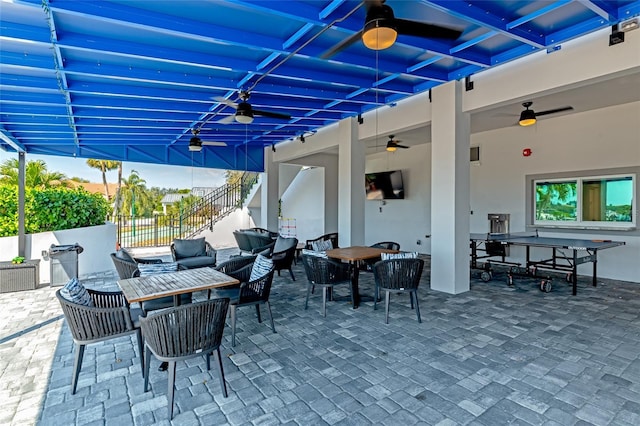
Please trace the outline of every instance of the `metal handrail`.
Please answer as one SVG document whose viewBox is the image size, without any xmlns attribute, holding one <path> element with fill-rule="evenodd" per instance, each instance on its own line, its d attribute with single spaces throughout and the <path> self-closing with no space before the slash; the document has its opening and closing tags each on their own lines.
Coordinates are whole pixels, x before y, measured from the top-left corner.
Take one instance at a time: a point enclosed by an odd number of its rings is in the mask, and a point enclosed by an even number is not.
<svg viewBox="0 0 640 426">
<path fill-rule="evenodd" d="M 207 228 L 212 229 L 216 223 L 243 205 L 251 189 L 258 180 L 258 173 L 245 172 L 237 181 L 223 185 L 198 200 L 185 211 L 178 215 L 155 214 L 150 217 L 119 216 L 117 220 L 117 232 L 118 244 L 122 247 L 148 247 L 167 246 L 176 238 L 190 238 Z"/>
</svg>

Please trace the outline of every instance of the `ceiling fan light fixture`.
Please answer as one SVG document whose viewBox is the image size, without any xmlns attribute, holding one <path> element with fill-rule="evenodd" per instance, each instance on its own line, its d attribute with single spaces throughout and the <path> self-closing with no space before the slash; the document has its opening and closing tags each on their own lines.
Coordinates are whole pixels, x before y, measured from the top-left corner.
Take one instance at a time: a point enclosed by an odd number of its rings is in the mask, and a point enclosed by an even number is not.
<svg viewBox="0 0 640 426">
<path fill-rule="evenodd" d="M 390 152 L 394 152 L 397 150 L 397 146 L 395 146 L 395 144 L 390 141 L 388 141 L 386 147 L 386 151 Z"/>
<path fill-rule="evenodd" d="M 245 111 L 238 110 L 236 113 L 235 118 L 236 121 L 243 124 L 251 124 L 253 121 L 253 116 L 245 113 Z"/>
<path fill-rule="evenodd" d="M 536 116 L 534 111 L 532 110 L 527 109 L 523 111 L 520 113 L 519 125 L 524 127 L 532 125 L 536 123 Z"/>
<path fill-rule="evenodd" d="M 391 47 L 395 42 L 397 38 L 397 31 L 389 25 L 386 19 L 375 19 L 366 23 L 362 37 L 362 41 L 366 47 L 372 50 L 382 50 Z"/>
<path fill-rule="evenodd" d="M 189 151 L 196 152 L 200 152 L 202 149 L 202 141 L 197 137 L 195 136 L 190 139 L 189 148 L 188 146 Z"/>
</svg>

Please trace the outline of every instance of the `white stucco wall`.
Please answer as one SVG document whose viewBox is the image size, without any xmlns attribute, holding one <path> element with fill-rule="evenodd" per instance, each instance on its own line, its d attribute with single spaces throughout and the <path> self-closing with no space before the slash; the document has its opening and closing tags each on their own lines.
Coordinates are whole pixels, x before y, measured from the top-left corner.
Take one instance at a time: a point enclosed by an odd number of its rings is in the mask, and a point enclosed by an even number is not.
<svg viewBox="0 0 640 426">
<path fill-rule="evenodd" d="M 80 278 L 98 272 L 114 269 L 109 254 L 115 251 L 116 241 L 116 224 L 108 223 L 104 225 L 67 230 L 30 234 L 26 236 L 26 257 L 30 259 L 41 259 L 40 266 L 40 283 L 50 283 L 50 261 L 42 260 L 42 251 L 48 251 L 51 245 L 66 245 L 78 243 L 83 248 L 83 252 L 78 255 L 78 274 Z M 17 236 L 0 238 L 0 260 L 6 261 L 11 259 L 17 255 Z"/>
</svg>

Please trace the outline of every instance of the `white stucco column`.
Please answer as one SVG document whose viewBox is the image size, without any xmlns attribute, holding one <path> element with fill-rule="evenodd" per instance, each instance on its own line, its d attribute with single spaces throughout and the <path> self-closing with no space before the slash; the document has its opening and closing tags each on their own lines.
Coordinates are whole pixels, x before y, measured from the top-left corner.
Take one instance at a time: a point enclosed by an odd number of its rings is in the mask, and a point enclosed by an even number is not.
<svg viewBox="0 0 640 426">
<path fill-rule="evenodd" d="M 260 226 L 274 232 L 278 232 L 278 213 L 279 189 L 279 163 L 273 162 L 273 153 L 270 147 L 265 148 L 264 162 L 264 172 L 261 177 L 262 178 L 261 191 L 261 206 L 260 215 L 261 217 Z"/>
<path fill-rule="evenodd" d="M 364 189 L 365 155 L 364 145 L 358 141 L 358 125 L 355 118 L 341 120 L 338 130 L 339 134 L 338 143 L 339 152 L 338 163 L 338 221 L 339 243 L 341 247 L 364 244 L 364 206 L 365 198 Z"/>
<path fill-rule="evenodd" d="M 469 246 L 470 180 L 470 120 L 469 113 L 462 113 L 462 97 L 463 83 L 457 80 L 432 88 L 432 135 L 431 238 L 431 289 L 456 294 L 468 291 L 470 287 Z"/>
</svg>

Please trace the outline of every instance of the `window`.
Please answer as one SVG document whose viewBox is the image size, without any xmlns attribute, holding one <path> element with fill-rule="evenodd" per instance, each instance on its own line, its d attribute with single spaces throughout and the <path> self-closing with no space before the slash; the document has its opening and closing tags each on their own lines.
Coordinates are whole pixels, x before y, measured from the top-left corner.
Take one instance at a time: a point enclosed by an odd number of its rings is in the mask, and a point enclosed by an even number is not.
<svg viewBox="0 0 640 426">
<path fill-rule="evenodd" d="M 635 184 L 635 175 L 617 175 L 613 176 L 587 176 L 576 178 L 565 178 L 553 180 L 534 180 L 534 225 L 551 225 L 571 227 L 616 227 L 627 228 L 635 225 L 634 213 L 635 207 L 634 195 L 636 191 Z"/>
</svg>

